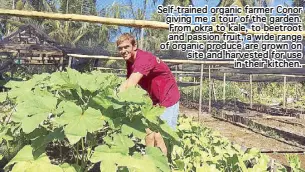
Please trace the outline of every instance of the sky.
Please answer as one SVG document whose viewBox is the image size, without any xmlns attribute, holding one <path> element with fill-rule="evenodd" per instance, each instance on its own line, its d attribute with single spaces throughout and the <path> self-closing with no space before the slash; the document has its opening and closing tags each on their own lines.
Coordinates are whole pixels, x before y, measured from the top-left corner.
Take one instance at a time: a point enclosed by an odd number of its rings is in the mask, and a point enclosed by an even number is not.
<svg viewBox="0 0 305 172">
<path fill-rule="evenodd" d="M 133 6 L 143 8 L 143 1 L 145 0 L 97 0 L 97 7 L 99 10 L 114 3 L 120 3 L 128 5 L 132 1 Z M 208 7 L 215 7 L 219 2 L 219 0 L 193 0 L 194 4 L 196 7 L 208 5 Z M 147 18 L 150 18 L 150 14 L 155 11 L 157 10 L 157 6 L 161 4 L 162 4 L 163 0 L 157 0 L 156 6 L 152 4 L 152 0 L 149 0 L 148 5 L 147 12 L 148 10 Z M 271 1 L 271 6 L 283 5 L 285 3 L 291 6 L 292 2 L 292 0 L 268 0 Z"/>
<path fill-rule="evenodd" d="M 114 3 L 118 3 L 126 5 L 130 5 L 130 2 L 132 2 L 133 6 L 138 8 L 143 9 L 143 1 L 145 0 L 97 0 L 97 9 L 100 10 L 105 7 L 109 6 Z M 208 7 L 214 7 L 219 4 L 219 0 L 193 0 L 194 6 L 198 7 L 208 5 Z M 157 6 L 162 4 L 163 0 L 157 0 L 156 4 L 154 4 L 153 5 L 152 0 L 148 0 L 147 10 L 146 19 L 149 20 L 150 18 L 151 13 L 155 12 L 157 10 Z M 275 6 L 279 5 L 288 4 L 290 7 L 292 3 L 292 0 L 268 0 L 271 2 L 271 6 Z M 126 27 L 121 27 L 123 32 L 129 32 L 130 28 Z M 110 41 L 116 40 L 115 39 L 115 37 L 112 37 Z"/>
</svg>

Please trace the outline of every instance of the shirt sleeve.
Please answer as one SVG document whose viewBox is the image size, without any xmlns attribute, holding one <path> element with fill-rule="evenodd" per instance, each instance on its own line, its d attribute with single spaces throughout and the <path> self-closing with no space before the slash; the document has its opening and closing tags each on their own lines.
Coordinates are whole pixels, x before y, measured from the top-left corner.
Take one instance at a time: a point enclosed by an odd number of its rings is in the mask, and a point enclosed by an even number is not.
<svg viewBox="0 0 305 172">
<path fill-rule="evenodd" d="M 136 73 L 138 72 L 146 76 L 153 70 L 156 64 L 156 59 L 155 57 L 151 55 L 149 55 L 141 57 L 137 63 L 135 63 L 135 66 L 133 72 Z"/>
</svg>

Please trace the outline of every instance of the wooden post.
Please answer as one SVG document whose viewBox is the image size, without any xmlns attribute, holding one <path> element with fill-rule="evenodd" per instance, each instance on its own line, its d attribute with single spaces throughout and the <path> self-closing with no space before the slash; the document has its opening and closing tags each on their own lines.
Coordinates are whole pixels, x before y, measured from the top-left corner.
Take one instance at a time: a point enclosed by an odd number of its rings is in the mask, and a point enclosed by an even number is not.
<svg viewBox="0 0 305 172">
<path fill-rule="evenodd" d="M 203 64 L 201 64 L 201 68 L 200 81 L 200 91 L 199 95 L 200 93 L 199 98 L 199 107 L 198 120 L 199 122 L 199 116 L 201 115 L 202 101 L 202 91 L 203 77 Z"/>
<path fill-rule="evenodd" d="M 252 74 L 250 74 L 250 108 L 253 108 L 253 91 L 252 78 Z"/>
<path fill-rule="evenodd" d="M 144 46 L 143 48 L 144 42 L 144 28 L 141 28 L 141 32 L 140 41 L 140 48 L 144 50 Z"/>
<path fill-rule="evenodd" d="M 225 105 L 226 93 L 226 73 L 224 73 L 223 80 L 223 102 Z"/>
<path fill-rule="evenodd" d="M 186 91 L 187 97 L 186 95 L 187 98 L 187 102 L 189 100 L 189 96 L 187 95 L 189 95 L 189 91 L 188 87 L 186 87 Z"/>
<path fill-rule="evenodd" d="M 180 69 L 183 73 L 183 65 L 181 65 L 183 64 L 179 65 L 179 71 Z M 179 79 L 180 80 L 178 81 L 183 82 L 183 78 L 180 74 Z M 181 70 L 180 68 L 181 66 Z"/>
<path fill-rule="evenodd" d="M 43 55 L 41 59 L 42 60 L 42 64 L 45 64 L 45 59 Z M 48 57 L 48 55 L 45 56 Z"/>
<path fill-rule="evenodd" d="M 59 69 L 61 71 L 63 71 L 63 65 L 64 57 L 62 57 L 64 56 L 60 57 L 60 63 L 59 66 L 60 64 Z"/>
<path fill-rule="evenodd" d="M 284 88 L 283 99 L 283 108 L 286 108 L 286 82 L 287 78 L 288 77 L 284 76 L 284 86 L 283 90 Z"/>
<path fill-rule="evenodd" d="M 213 93 L 215 101 L 217 101 L 217 96 L 215 87 L 214 78 L 212 81 L 212 85 Z"/>
<path fill-rule="evenodd" d="M 211 85 L 211 68 L 209 64 L 209 71 L 208 69 L 209 73 L 209 108 L 208 112 L 211 113 L 211 92 L 212 94 Z"/>
<path fill-rule="evenodd" d="M 68 67 L 71 68 L 72 62 L 72 58 L 73 57 L 69 56 Z"/>
<path fill-rule="evenodd" d="M 295 84 L 295 97 L 294 95 L 296 101 L 298 99 L 297 88 L 297 84 Z"/>
<path fill-rule="evenodd" d="M 192 98 L 193 102 L 195 100 L 195 96 L 196 86 L 193 86 L 193 100 Z M 193 80 L 195 84 L 196 81 L 195 76 Z"/>
<path fill-rule="evenodd" d="M 178 65 L 179 64 L 175 65 L 176 74 L 175 75 L 177 82 L 178 80 L 178 71 L 177 73 L 178 69 Z"/>
</svg>

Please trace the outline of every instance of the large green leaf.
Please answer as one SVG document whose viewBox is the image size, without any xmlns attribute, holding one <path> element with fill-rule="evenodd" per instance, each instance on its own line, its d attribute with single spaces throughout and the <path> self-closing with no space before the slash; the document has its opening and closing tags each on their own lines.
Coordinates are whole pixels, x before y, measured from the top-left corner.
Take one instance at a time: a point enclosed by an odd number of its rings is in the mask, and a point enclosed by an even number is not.
<svg viewBox="0 0 305 172">
<path fill-rule="evenodd" d="M 134 103 L 139 104 L 144 104 L 145 100 L 146 99 L 149 97 L 145 96 L 146 94 L 147 93 L 143 90 L 136 87 L 129 87 L 129 88 L 122 92 L 118 93 L 118 100 L 122 102 Z"/>
<path fill-rule="evenodd" d="M 92 93 L 96 91 L 99 91 L 103 85 L 101 84 L 104 84 L 98 81 L 101 81 L 96 79 L 99 77 L 91 74 L 87 74 L 83 73 L 82 75 L 81 73 L 81 79 L 79 79 L 78 83 L 82 89 L 90 91 Z"/>
<path fill-rule="evenodd" d="M 13 167 L 12 172 L 45 172 L 64 172 L 64 170 L 58 166 L 50 163 L 39 162 L 33 161 L 35 162 L 22 162 L 18 163 Z"/>
<path fill-rule="evenodd" d="M 43 163 L 50 163 L 50 159 L 45 155 L 47 154 L 42 154 L 38 157 L 36 158 L 35 159 L 32 153 L 33 152 L 33 148 L 29 145 L 27 145 L 23 147 L 17 154 L 6 166 L 6 167 L 14 163 L 25 162 L 31 162 L 35 161 Z"/>
<path fill-rule="evenodd" d="M 67 68 L 67 72 L 56 72 L 51 75 L 50 82 L 50 86 L 52 86 L 53 90 L 75 90 L 79 96 L 80 97 L 82 97 L 82 94 L 81 89 L 79 85 L 78 80 L 81 80 L 81 74 L 75 70 L 73 69 Z"/>
<path fill-rule="evenodd" d="M 101 85 L 101 90 L 104 91 L 113 91 L 113 88 L 119 85 L 123 80 L 115 75 L 113 74 L 102 73 L 100 70 L 94 70 L 96 71 L 92 71 L 91 74 L 96 77 L 96 83 L 100 85 Z M 107 88 L 111 88 L 111 90 L 106 90 Z"/>
<path fill-rule="evenodd" d="M 56 109 L 57 99 L 57 98 L 50 95 L 34 94 L 31 95 L 31 96 L 27 98 L 27 100 L 18 104 L 16 108 L 17 112 L 15 112 L 12 116 L 12 121 L 17 122 L 21 122 L 21 127 L 25 133 L 29 133 L 39 126 L 39 124 L 43 122 L 48 116 L 51 113 Z"/>
<path fill-rule="evenodd" d="M 5 84 L 5 88 L 6 87 L 13 89 L 17 88 L 21 88 L 29 90 L 33 88 L 37 85 L 44 83 L 44 81 L 48 78 L 49 74 L 45 73 L 41 74 L 37 75 L 39 74 L 32 75 L 34 76 L 30 79 L 26 81 L 9 81 L 9 82 Z"/>
<path fill-rule="evenodd" d="M 81 167 L 75 164 L 69 165 L 71 164 L 65 163 L 59 166 L 63 169 L 64 172 L 81 172 Z"/>
<path fill-rule="evenodd" d="M 169 165 L 167 158 L 165 157 L 159 148 L 155 147 L 146 147 L 146 154 L 155 164 L 160 170 L 164 172 L 169 171 L 171 171 Z"/>
<path fill-rule="evenodd" d="M 0 123 L 0 142 L 1 144 L 3 140 L 8 141 L 13 140 L 13 137 L 8 134 L 8 130 L 9 130 L 11 126 L 9 125 L 1 125 Z"/>
<path fill-rule="evenodd" d="M 7 98 L 7 93 L 5 92 L 1 92 L 0 95 L 0 103 L 4 102 Z"/>
<path fill-rule="evenodd" d="M 158 120 L 159 116 L 163 114 L 165 110 L 165 108 L 164 107 L 152 106 L 151 107 L 149 106 L 147 107 L 142 109 L 143 116 L 151 122 L 157 124 L 158 124 Z"/>
<path fill-rule="evenodd" d="M 104 124 L 104 122 L 102 114 L 97 110 L 90 107 L 84 112 L 83 112 L 81 108 L 74 103 L 72 102 L 65 102 L 61 104 L 64 111 L 63 115 L 59 117 L 56 121 L 62 125 L 68 124 L 64 127 L 65 134 L 71 144 L 74 144 L 80 140 L 81 138 L 86 136 L 87 132 L 91 133 L 96 131 L 102 128 Z"/>
<path fill-rule="evenodd" d="M 134 142 L 126 136 L 125 136 L 121 134 L 115 134 L 114 136 L 113 134 L 113 139 L 111 139 L 105 140 L 108 145 L 111 145 L 111 150 L 117 153 L 122 153 L 120 154 L 128 155 L 129 151 L 129 148 L 134 146 Z"/>
<path fill-rule="evenodd" d="M 142 139 L 144 139 L 146 135 L 146 133 L 145 129 L 149 127 L 145 124 L 144 124 L 143 120 L 138 117 L 136 119 L 135 117 L 132 121 L 128 120 L 124 120 L 122 125 L 121 130 L 124 135 L 128 135 L 132 134 L 136 137 Z"/>
<path fill-rule="evenodd" d="M 33 88 L 28 89 L 20 88 L 15 88 L 8 92 L 8 97 L 11 99 L 15 99 L 16 97 L 16 103 L 24 102 L 25 100 L 32 95 L 32 91 L 30 90 Z"/>
<path fill-rule="evenodd" d="M 95 96 L 91 99 L 89 103 L 90 105 L 90 106 L 94 107 L 98 109 L 105 108 L 103 109 L 108 109 L 109 107 L 113 107 L 113 109 L 119 109 L 123 107 L 123 104 L 119 102 L 114 102 L 114 99 L 109 96 L 105 93 L 103 92 L 101 92 Z"/>
<path fill-rule="evenodd" d="M 154 162 L 148 157 L 147 156 L 143 156 L 139 157 L 138 155 L 134 156 L 124 155 L 120 153 L 119 154 L 120 150 L 114 149 L 112 149 L 105 145 L 97 146 L 90 160 L 94 163 L 101 161 L 101 163 L 100 168 L 102 172 L 110 170 L 113 171 L 113 170 L 117 170 L 119 166 L 124 166 L 130 169 L 137 171 L 148 171 L 153 172 L 157 171 L 157 166 L 155 166 Z"/>
<path fill-rule="evenodd" d="M 163 130 L 160 131 L 162 135 L 163 136 L 167 137 L 174 141 L 179 141 L 180 139 L 176 131 L 175 131 L 167 124 L 160 124 L 160 128 Z"/>
<path fill-rule="evenodd" d="M 12 89 L 8 92 L 9 99 L 10 98 L 12 99 L 17 97 L 17 102 L 21 102 L 25 100 L 30 96 L 28 95 L 32 92 L 30 91 L 37 86 L 42 85 L 45 81 L 48 78 L 49 74 L 44 73 L 39 75 L 34 75 L 33 78 L 26 81 L 10 81 L 4 86 Z"/>
<path fill-rule="evenodd" d="M 63 128 L 57 128 L 52 132 L 50 132 L 45 135 L 38 135 L 38 137 L 32 140 L 33 153 L 35 157 L 39 156 L 41 154 L 46 151 L 45 150 L 46 146 L 52 141 L 57 140 L 64 140 L 64 133 L 62 129 Z"/>
<path fill-rule="evenodd" d="M 33 156 L 33 148 L 29 145 L 25 145 L 17 154 L 4 168 L 8 168 L 10 165 L 15 164 L 13 167 L 12 172 L 46 172 L 81 172 L 81 168 L 77 165 L 74 164 L 72 165 L 65 163 L 59 166 L 51 164 L 50 160 L 45 153 L 42 154 L 38 157 Z"/>
<path fill-rule="evenodd" d="M 90 160 L 91 162 L 95 163 L 101 161 L 100 169 L 102 172 L 115 171 L 117 170 L 117 166 L 116 165 L 117 161 L 123 157 L 124 155 L 111 149 L 106 145 L 103 145 L 96 147 L 94 152 Z"/>
</svg>

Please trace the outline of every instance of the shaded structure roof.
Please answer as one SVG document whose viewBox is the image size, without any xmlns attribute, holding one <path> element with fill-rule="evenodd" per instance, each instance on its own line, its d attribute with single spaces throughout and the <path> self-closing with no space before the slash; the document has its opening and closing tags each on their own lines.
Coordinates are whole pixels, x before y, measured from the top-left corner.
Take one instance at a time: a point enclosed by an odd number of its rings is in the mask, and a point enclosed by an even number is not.
<svg viewBox="0 0 305 172">
<path fill-rule="evenodd" d="M 21 53 L 35 53 L 39 52 L 47 54 L 51 54 L 55 55 L 57 51 L 65 54 L 73 53 L 76 54 L 88 54 L 92 53 L 92 51 L 83 49 L 78 47 L 76 48 L 71 48 L 73 47 L 63 45 L 49 37 L 45 32 L 30 24 L 26 25 L 20 26 L 19 29 L 7 36 L 2 38 L 4 39 L 0 41 L 0 52 L 15 52 L 19 51 Z"/>
<path fill-rule="evenodd" d="M 3 53 L 3 51 L 8 52 L 15 52 L 17 51 L 21 53 L 37 53 L 50 52 L 54 53 L 63 51 L 60 48 L 59 44 L 52 40 L 48 35 L 36 28 L 32 25 L 23 25 L 17 30 L 9 35 L 5 37 L 4 37 L 2 41 L 0 41 L 0 49 Z"/>
<path fill-rule="evenodd" d="M 92 51 L 79 48 L 71 48 L 73 47 L 63 45 L 49 37 L 46 33 L 34 26 L 30 24 L 19 27 L 19 28 L 15 31 L 2 39 L 0 42 L 0 51 L 1 61 L 11 61 L 23 64 L 29 64 L 60 65 L 67 64 L 68 58 L 67 54 L 71 53 L 82 54 L 88 54 L 92 52 Z M 9 63 L 1 63 L 4 65 L 0 65 L 0 69 L 3 68 L 9 68 L 9 66 L 2 66 Z M 83 60 L 79 63 L 86 63 L 86 60 Z M 11 62 L 8 64 L 12 64 Z"/>
</svg>

